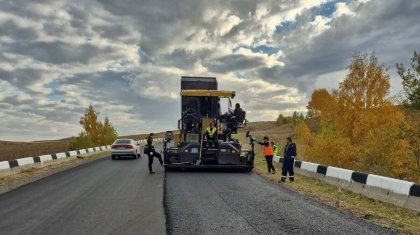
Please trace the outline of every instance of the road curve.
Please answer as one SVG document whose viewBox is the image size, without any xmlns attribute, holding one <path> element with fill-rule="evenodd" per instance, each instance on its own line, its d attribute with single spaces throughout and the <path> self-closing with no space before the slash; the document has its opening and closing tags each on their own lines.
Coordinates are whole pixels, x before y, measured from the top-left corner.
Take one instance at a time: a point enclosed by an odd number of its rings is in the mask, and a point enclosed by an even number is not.
<svg viewBox="0 0 420 235">
<path fill-rule="evenodd" d="M 351 215 L 320 203 L 272 183 L 254 174 L 244 173 L 197 173 L 167 172 L 165 182 L 165 204 L 167 216 L 168 234 L 239 234 L 243 235 L 252 234 L 353 234 L 357 235 L 364 234 L 392 234 L 393 232 Z"/>
<path fill-rule="evenodd" d="M 149 175 L 147 167 L 147 157 L 143 156 L 136 160 L 113 160 L 109 157 L 92 162 L 48 177 L 4 194 L 0 195 L 0 234 L 84 234 L 166 234 L 163 198 L 164 169 L 155 161 L 154 168 L 157 174 Z"/>
</svg>

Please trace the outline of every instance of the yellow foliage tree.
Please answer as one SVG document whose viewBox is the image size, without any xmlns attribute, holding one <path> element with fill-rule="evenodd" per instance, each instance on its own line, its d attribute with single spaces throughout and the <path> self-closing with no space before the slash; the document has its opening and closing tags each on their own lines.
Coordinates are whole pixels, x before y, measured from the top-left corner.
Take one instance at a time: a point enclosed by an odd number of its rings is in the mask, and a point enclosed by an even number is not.
<svg viewBox="0 0 420 235">
<path fill-rule="evenodd" d="M 99 112 L 95 111 L 92 105 L 90 105 L 86 110 L 84 115 L 80 119 L 80 123 L 84 130 L 79 135 L 71 144 L 71 149 L 79 149 L 101 145 L 105 145 L 110 144 L 116 139 L 118 135 L 115 129 L 112 125 L 107 116 L 102 124 L 98 119 Z"/>
<path fill-rule="evenodd" d="M 307 107 L 308 111 L 309 112 L 313 114 L 313 117 L 320 118 L 322 122 L 324 122 L 332 119 L 337 111 L 337 107 L 338 105 L 334 97 L 325 89 L 317 89 L 313 91 L 312 95 Z"/>
<path fill-rule="evenodd" d="M 306 157 L 308 153 L 308 148 L 309 150 L 312 140 L 312 138 L 310 130 L 304 120 L 300 120 L 296 126 L 296 140 L 299 156 L 300 160 L 306 160 Z"/>
<path fill-rule="evenodd" d="M 340 134 L 336 127 L 336 124 L 330 123 L 323 126 L 321 132 L 314 137 L 313 144 L 308 151 L 309 160 L 315 162 L 327 165 L 350 169 L 354 167 L 353 163 L 358 161 L 357 149 L 352 146 L 349 138 Z"/>
<path fill-rule="evenodd" d="M 308 109 L 320 118 L 322 129 L 313 139 L 313 143 L 307 154 L 312 160 L 324 164 L 366 171 L 373 173 L 401 178 L 414 178 L 415 171 L 408 172 L 409 166 L 415 164 L 410 156 L 410 143 L 401 134 L 401 127 L 405 122 L 404 114 L 392 101 L 388 96 L 390 86 L 389 82 L 390 76 L 386 68 L 378 63 L 376 56 L 373 52 L 370 56 L 366 54 L 356 54 L 353 58 L 349 67 L 349 72 L 345 80 L 339 84 L 339 89 L 330 94 L 325 89 L 315 90 L 308 105 Z"/>
</svg>

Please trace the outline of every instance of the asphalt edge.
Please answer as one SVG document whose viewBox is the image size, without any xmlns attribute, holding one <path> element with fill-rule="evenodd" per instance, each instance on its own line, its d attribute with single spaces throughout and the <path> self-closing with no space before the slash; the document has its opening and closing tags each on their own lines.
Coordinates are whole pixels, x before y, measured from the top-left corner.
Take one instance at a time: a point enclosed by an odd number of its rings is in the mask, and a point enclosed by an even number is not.
<svg viewBox="0 0 420 235">
<path fill-rule="evenodd" d="M 167 189 L 167 178 L 166 169 L 165 172 L 163 188 L 163 205 L 165 218 L 166 234 L 171 234 L 172 222 L 171 218 L 168 204 Z"/>
</svg>

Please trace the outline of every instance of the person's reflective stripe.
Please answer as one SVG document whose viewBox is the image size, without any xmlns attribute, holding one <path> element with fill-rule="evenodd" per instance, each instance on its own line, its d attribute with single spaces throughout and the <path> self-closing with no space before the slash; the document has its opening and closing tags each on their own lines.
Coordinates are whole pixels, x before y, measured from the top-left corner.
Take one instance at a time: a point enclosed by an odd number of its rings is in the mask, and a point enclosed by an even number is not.
<svg viewBox="0 0 420 235">
<path fill-rule="evenodd" d="M 289 175 L 289 179 L 290 178 L 294 177 L 294 175 Z"/>
</svg>

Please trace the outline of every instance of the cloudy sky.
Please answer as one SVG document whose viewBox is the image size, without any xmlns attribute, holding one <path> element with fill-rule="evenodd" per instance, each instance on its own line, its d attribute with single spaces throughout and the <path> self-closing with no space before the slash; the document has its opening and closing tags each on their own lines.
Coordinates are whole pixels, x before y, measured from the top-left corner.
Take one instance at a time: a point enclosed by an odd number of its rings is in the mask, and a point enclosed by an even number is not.
<svg viewBox="0 0 420 235">
<path fill-rule="evenodd" d="M 359 0 L 339 1 L 317 0 L 178 0 L 174 1 L 154 0 L 39 0 L 35 1 L 19 0 L 0 0 L 0 140 L 33 140 L 63 138 L 77 135 L 81 130 L 78 120 L 88 105 L 92 104 L 102 117 L 108 116 L 121 135 L 174 129 L 180 114 L 179 92 L 181 75 L 217 76 L 221 88 L 237 90 L 236 100 L 241 103 L 251 121 L 264 120 L 274 120 L 279 113 L 289 114 L 295 110 L 304 111 L 313 88 L 335 88 L 344 77 L 352 55 L 357 52 L 370 52 L 375 51 L 381 62 L 388 66 L 392 75 L 392 94 L 397 94 L 401 89 L 400 81 L 395 75 L 395 62 L 407 63 L 415 50 L 420 51 L 420 0 Z"/>
</svg>

